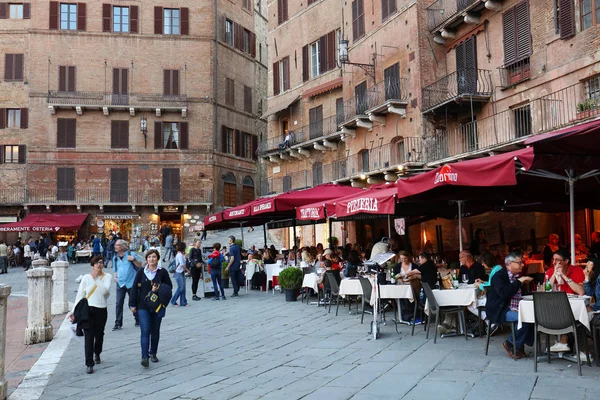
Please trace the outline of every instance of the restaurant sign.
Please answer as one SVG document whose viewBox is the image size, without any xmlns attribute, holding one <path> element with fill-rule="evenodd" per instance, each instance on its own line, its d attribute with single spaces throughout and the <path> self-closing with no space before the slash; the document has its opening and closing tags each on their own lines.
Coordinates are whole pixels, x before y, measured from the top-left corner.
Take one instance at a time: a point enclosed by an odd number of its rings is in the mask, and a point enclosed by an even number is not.
<svg viewBox="0 0 600 400">
<path fill-rule="evenodd" d="M 271 209 L 272 207 L 273 202 L 271 201 L 264 203 L 253 206 L 253 210 L 252 210 L 254 213 L 266 211 Z"/>
<path fill-rule="evenodd" d="M 442 183 L 448 183 L 457 182 L 458 180 L 458 173 L 453 173 L 451 168 L 450 165 L 444 165 L 440 170 L 440 172 L 435 173 L 434 184 L 435 185 Z"/>
<path fill-rule="evenodd" d="M 208 218 L 208 222 L 213 222 L 217 221 L 217 216 L 215 215 L 213 215 Z"/>
<path fill-rule="evenodd" d="M 17 217 L 15 216 L 0 216 L 0 223 L 8 223 L 17 222 Z"/>
<path fill-rule="evenodd" d="M 246 208 L 244 208 L 244 209 L 228 211 L 228 213 L 227 211 L 228 217 L 244 216 L 246 212 Z"/>
<path fill-rule="evenodd" d="M 347 206 L 347 211 L 346 209 L 347 214 L 356 213 L 361 211 L 378 212 L 378 200 L 375 198 L 360 198 L 354 200 L 348 201 Z"/>
<path fill-rule="evenodd" d="M 180 208 L 177 206 L 163 206 L 162 208 L 162 212 L 164 213 L 179 214 L 180 212 Z"/>
<path fill-rule="evenodd" d="M 126 220 L 139 219 L 140 215 L 138 214 L 125 213 L 121 214 L 99 214 L 98 217 L 105 220 Z M 98 222 L 98 226 L 100 227 L 104 226 L 99 223 Z"/>
<path fill-rule="evenodd" d="M 319 212 L 319 208 L 315 207 L 308 207 L 310 208 L 306 208 L 300 209 L 301 217 L 303 219 L 320 219 L 321 217 Z"/>
</svg>

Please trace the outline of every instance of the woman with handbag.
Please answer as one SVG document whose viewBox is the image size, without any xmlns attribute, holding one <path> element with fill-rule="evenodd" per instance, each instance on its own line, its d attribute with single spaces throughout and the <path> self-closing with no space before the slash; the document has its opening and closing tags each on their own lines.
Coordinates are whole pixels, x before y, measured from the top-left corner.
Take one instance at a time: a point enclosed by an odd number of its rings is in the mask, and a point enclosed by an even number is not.
<svg viewBox="0 0 600 400">
<path fill-rule="evenodd" d="M 145 255 L 147 264 L 137 272 L 131 292 L 129 304 L 130 308 L 133 313 L 137 313 L 139 319 L 141 334 L 140 339 L 142 360 L 141 365 L 146 368 L 149 366 L 149 359 L 155 363 L 159 361 L 156 355 L 157 354 L 161 322 L 165 314 L 165 309 L 171 299 L 172 287 L 172 283 L 168 271 L 159 265 L 160 255 L 156 249 L 150 249 Z"/>
<path fill-rule="evenodd" d="M 193 296 L 191 300 L 198 301 L 202 299 L 197 296 L 197 291 L 202 274 L 203 265 L 202 252 L 200 247 L 201 243 L 199 238 L 194 239 L 194 244 L 190 251 L 189 258 L 191 262 L 192 289 Z"/>
<path fill-rule="evenodd" d="M 70 316 L 72 323 L 75 319 L 75 310 L 78 306 L 79 302 L 85 299 L 87 300 L 87 319 L 76 322 L 83 325 L 83 329 L 85 338 L 85 361 L 87 369 L 88 374 L 94 373 L 93 366 L 101 363 L 100 355 L 103 348 L 103 343 L 104 331 L 107 320 L 107 300 L 110 294 L 110 288 L 112 281 L 112 275 L 103 273 L 104 261 L 101 256 L 96 256 L 91 259 L 90 263 L 92 268 L 90 274 L 84 275 L 79 286 L 74 309 Z M 84 304 L 81 305 L 85 308 Z"/>
</svg>

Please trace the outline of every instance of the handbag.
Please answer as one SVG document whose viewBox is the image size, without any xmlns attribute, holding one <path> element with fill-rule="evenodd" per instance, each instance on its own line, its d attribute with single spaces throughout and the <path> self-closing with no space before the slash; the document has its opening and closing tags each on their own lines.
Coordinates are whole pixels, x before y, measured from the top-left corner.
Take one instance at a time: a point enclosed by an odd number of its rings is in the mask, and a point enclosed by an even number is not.
<svg viewBox="0 0 600 400">
<path fill-rule="evenodd" d="M 80 300 L 75 307 L 73 313 L 74 318 L 73 322 L 78 323 L 85 322 L 89 320 L 89 307 L 88 300 L 97 288 L 96 283 L 88 295 Z M 102 281 L 104 274 L 101 279 Z"/>
</svg>

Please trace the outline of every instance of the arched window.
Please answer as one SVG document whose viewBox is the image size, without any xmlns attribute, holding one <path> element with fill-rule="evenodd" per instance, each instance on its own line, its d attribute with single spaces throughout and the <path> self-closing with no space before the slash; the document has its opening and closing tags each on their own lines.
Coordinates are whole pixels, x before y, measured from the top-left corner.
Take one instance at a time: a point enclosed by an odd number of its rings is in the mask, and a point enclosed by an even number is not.
<svg viewBox="0 0 600 400">
<path fill-rule="evenodd" d="M 237 195 L 236 191 L 237 187 L 236 180 L 235 176 L 231 173 L 227 173 L 223 178 L 224 183 L 223 188 L 223 205 L 227 207 L 232 207 L 237 205 Z"/>
<path fill-rule="evenodd" d="M 251 177 L 249 176 L 245 176 L 242 183 L 242 191 L 243 189 L 242 195 L 242 199 L 243 203 L 246 203 L 251 201 L 255 199 L 255 192 L 254 183 Z"/>
</svg>

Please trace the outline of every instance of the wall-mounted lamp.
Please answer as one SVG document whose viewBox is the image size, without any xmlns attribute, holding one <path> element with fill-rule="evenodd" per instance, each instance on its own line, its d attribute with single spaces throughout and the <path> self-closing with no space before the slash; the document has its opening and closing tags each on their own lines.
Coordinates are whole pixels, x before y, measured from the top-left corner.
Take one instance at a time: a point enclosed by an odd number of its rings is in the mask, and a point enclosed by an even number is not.
<svg viewBox="0 0 600 400">
<path fill-rule="evenodd" d="M 349 41 L 346 39 L 340 39 L 339 44 L 339 48 L 338 59 L 342 65 L 349 65 L 356 66 L 364 70 L 366 74 L 372 78 L 375 82 L 375 58 L 372 64 L 354 63 L 349 61 L 348 49 L 349 47 Z"/>
<path fill-rule="evenodd" d="M 147 119 L 142 114 L 140 122 L 140 129 L 144 136 L 144 147 L 147 148 Z"/>
</svg>

